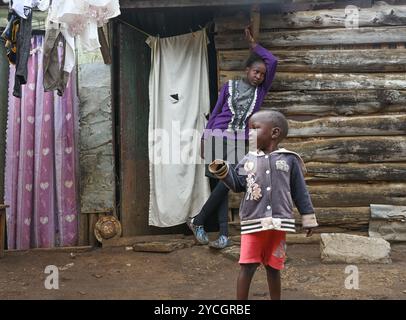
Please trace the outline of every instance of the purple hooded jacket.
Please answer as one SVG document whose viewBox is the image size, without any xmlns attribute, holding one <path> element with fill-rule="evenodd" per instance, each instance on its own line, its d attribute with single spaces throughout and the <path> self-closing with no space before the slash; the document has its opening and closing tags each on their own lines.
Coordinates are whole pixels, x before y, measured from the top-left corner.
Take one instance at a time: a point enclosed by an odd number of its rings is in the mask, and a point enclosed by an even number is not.
<svg viewBox="0 0 406 320">
<path fill-rule="evenodd" d="M 205 140 L 213 130 L 220 129 L 223 135 L 227 136 L 227 131 L 229 124 L 233 117 L 233 113 L 230 107 L 231 85 L 229 80 L 221 88 L 217 102 L 209 118 L 203 137 Z M 271 87 L 272 82 L 275 76 L 277 64 L 277 58 L 270 52 L 258 44 L 254 47 L 253 51 L 257 54 L 264 60 L 266 67 L 266 71 L 264 81 L 257 87 L 256 96 L 253 107 L 246 120 L 248 122 L 250 116 L 259 110 L 264 100 L 264 99 Z M 248 134 L 249 128 L 246 126 L 244 135 L 237 135 L 237 139 L 248 139 Z M 234 136 L 234 132 L 230 136 Z M 211 135 L 217 135 L 216 133 Z"/>
</svg>

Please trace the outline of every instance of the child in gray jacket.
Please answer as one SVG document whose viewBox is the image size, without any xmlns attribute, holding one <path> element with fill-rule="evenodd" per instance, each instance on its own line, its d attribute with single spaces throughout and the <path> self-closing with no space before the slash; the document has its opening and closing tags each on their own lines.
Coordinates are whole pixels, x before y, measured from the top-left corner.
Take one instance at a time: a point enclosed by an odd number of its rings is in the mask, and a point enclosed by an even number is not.
<svg viewBox="0 0 406 320">
<path fill-rule="evenodd" d="M 295 221 L 293 217 L 293 201 L 302 216 L 302 225 L 307 231 L 307 236 L 311 236 L 313 227 L 318 226 L 313 207 L 304 179 L 304 163 L 298 154 L 284 149 L 279 149 L 278 144 L 288 135 L 288 122 L 281 112 L 273 111 L 260 111 L 252 116 L 249 122 L 250 130 L 250 141 L 256 142 L 257 150 L 253 152 L 249 152 L 239 164 L 234 168 L 222 160 L 215 160 L 209 165 L 209 170 L 220 179 L 227 187 L 235 192 L 246 192 L 240 206 L 241 232 L 240 272 L 237 285 L 237 299 L 247 299 L 252 278 L 259 264 L 262 263 L 266 268 L 271 300 L 280 299 L 281 292 L 280 271 L 284 268 L 286 240 L 286 232 L 295 232 Z"/>
</svg>

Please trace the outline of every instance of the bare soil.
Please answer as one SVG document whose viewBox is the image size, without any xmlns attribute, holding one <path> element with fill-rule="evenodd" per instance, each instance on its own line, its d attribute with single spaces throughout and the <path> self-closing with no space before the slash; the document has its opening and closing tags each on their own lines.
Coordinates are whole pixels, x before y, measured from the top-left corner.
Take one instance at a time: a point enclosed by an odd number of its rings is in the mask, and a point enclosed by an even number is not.
<svg viewBox="0 0 406 320">
<path fill-rule="evenodd" d="M 231 300 L 235 298 L 236 281 L 239 270 L 238 262 L 219 252 L 204 246 L 194 246 L 168 253 L 135 252 L 124 247 L 106 248 L 96 248 L 85 252 L 43 251 L 7 252 L 5 257 L 0 260 L 0 300 L 7 299 L 150 299 L 154 300 L 169 299 L 194 299 L 199 300 L 212 299 Z M 321 264 L 319 245 L 293 244 L 288 246 L 286 267 L 282 274 L 282 299 L 406 299 L 406 244 L 392 245 L 392 265 L 362 264 L 357 266 L 359 270 L 359 289 L 347 290 L 344 285 L 346 277 L 345 264 Z M 249 298 L 261 300 L 269 298 L 264 268 L 260 267 L 254 278 Z M 47 290 L 44 285 L 47 276 L 44 272 L 47 265 L 56 265 L 59 269 L 59 290 Z"/>
</svg>

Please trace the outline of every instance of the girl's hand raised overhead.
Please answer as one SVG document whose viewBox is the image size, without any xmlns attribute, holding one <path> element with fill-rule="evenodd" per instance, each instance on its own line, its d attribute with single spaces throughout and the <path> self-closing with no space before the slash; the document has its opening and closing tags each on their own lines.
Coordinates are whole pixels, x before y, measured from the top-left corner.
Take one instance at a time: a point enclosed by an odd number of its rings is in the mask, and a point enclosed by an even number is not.
<svg viewBox="0 0 406 320">
<path fill-rule="evenodd" d="M 248 25 L 245 29 L 245 36 L 247 41 L 250 45 L 251 48 L 254 48 L 256 45 L 257 44 L 252 34 L 251 30 L 249 26 Z"/>
</svg>

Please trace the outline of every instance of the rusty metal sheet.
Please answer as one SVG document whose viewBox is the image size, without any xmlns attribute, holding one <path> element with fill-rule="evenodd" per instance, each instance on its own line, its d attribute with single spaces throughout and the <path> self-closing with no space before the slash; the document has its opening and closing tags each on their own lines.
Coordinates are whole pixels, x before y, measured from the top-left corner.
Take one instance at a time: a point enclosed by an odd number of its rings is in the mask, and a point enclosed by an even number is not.
<svg viewBox="0 0 406 320">
<path fill-rule="evenodd" d="M 118 24 L 118 42 L 119 76 L 117 85 L 118 95 L 119 129 L 120 166 L 119 170 L 120 178 L 120 212 L 123 231 L 123 236 L 132 236 L 148 233 L 149 183 L 148 140 L 148 129 L 149 101 L 148 90 L 150 67 L 150 57 L 149 48 L 145 43 L 146 37 L 123 24 Z"/>
<path fill-rule="evenodd" d="M 371 204 L 371 218 L 369 226 L 369 236 L 382 238 L 389 241 L 406 241 L 406 206 L 397 206 L 387 205 Z"/>
</svg>

